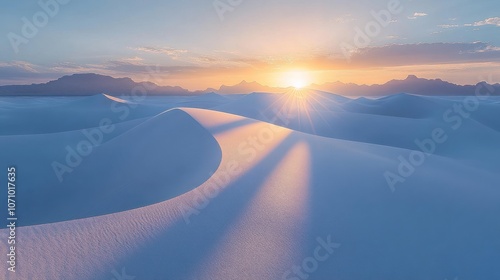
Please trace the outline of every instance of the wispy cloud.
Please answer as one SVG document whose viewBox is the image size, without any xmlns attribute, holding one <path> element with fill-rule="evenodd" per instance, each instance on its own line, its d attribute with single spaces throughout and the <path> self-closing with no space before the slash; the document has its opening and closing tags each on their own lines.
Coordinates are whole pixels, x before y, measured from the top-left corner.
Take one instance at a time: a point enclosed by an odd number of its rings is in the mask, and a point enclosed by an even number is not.
<svg viewBox="0 0 500 280">
<path fill-rule="evenodd" d="M 418 18 L 420 17 L 424 17 L 428 15 L 427 13 L 419 12 L 415 12 L 413 15 L 408 17 L 408 19 L 409 19 L 413 20 Z"/>
<path fill-rule="evenodd" d="M 137 57 L 124 58 L 123 60 L 125 61 L 129 61 L 134 62 L 143 61 L 143 58 L 139 57 L 135 56 Z"/>
<path fill-rule="evenodd" d="M 415 18 L 416 17 L 421 17 L 426 16 L 429 14 L 423 13 L 414 13 Z"/>
<path fill-rule="evenodd" d="M 180 61 L 165 61 L 158 63 L 138 57 L 125 57 L 121 59 L 110 60 L 97 64 L 88 64 L 60 63 L 49 66 L 35 65 L 22 61 L 0 62 L 0 84 L 26 83 L 22 81 L 37 82 L 42 82 L 69 74 L 80 73 L 94 73 L 108 75 L 116 77 L 138 77 L 142 81 L 150 73 L 150 69 L 154 69 L 169 79 L 180 79 L 200 77 L 220 77 L 232 75 L 253 75 L 257 73 L 270 73 L 287 69 L 309 69 L 317 71 L 356 70 L 363 71 L 369 69 L 389 69 L 397 67 L 453 65 L 458 64 L 465 65 L 481 63 L 500 63 L 500 47 L 481 42 L 472 43 L 437 43 L 415 44 L 396 44 L 377 47 L 362 48 L 354 52 L 349 62 L 340 55 L 337 56 L 331 53 L 324 53 L 310 54 L 290 60 L 286 56 L 260 57 L 239 55 L 223 56 L 225 60 L 220 60 L 219 53 L 205 56 L 196 56 L 198 63 L 184 64 Z"/>
<path fill-rule="evenodd" d="M 393 45 L 378 47 L 367 48 L 361 49 L 354 53 L 351 59 L 352 63 L 361 67 L 386 66 L 416 65 L 448 63 L 483 62 L 500 61 L 500 48 L 481 42 L 475 42 L 473 43 L 437 43 L 415 44 Z"/>
<path fill-rule="evenodd" d="M 45 68 L 25 61 L 11 61 L 9 62 L 0 62 L 0 84 L 6 84 L 23 83 L 21 84 L 30 83 L 34 83 L 39 81 L 38 78 L 43 80 L 52 77 L 51 74 L 45 73 Z"/>
<path fill-rule="evenodd" d="M 439 25 L 437 26 L 445 29 L 454 28 L 460 27 L 460 25 L 456 24 L 444 24 L 443 25 Z"/>
<path fill-rule="evenodd" d="M 188 52 L 187 50 L 171 48 L 169 47 L 151 47 L 148 46 L 144 47 L 139 47 L 135 48 L 135 50 L 143 52 L 160 54 L 164 54 L 169 56 L 173 58 L 177 58 L 180 55 Z"/>
<path fill-rule="evenodd" d="M 438 27 L 445 28 L 467 27 L 477 27 L 491 25 L 500 27 L 500 17 L 495 17 L 491 18 L 488 18 L 484 20 L 480 21 L 477 21 L 473 23 L 467 23 L 462 25 L 456 24 L 448 24 L 438 25 Z M 475 29 L 473 30 L 477 30 L 479 29 Z"/>
<path fill-rule="evenodd" d="M 38 72 L 35 65 L 28 62 L 22 61 L 13 61 L 9 62 L 0 62 L 0 69 L 10 69 L 11 71 L 18 72 L 30 72 L 34 73 Z"/>
<path fill-rule="evenodd" d="M 480 26 L 489 25 L 500 26 L 500 17 L 494 17 L 492 18 L 488 18 L 482 21 L 475 22 L 475 23 L 471 25 L 475 26 Z"/>
</svg>

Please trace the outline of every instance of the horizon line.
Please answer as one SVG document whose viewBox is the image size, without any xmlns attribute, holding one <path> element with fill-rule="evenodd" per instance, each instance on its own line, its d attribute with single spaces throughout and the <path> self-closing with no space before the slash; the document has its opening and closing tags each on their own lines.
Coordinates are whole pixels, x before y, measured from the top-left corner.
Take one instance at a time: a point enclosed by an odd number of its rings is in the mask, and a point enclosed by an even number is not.
<svg viewBox="0 0 500 280">
<path fill-rule="evenodd" d="M 90 72 L 85 73 L 76 73 L 68 74 L 55 78 L 50 79 L 44 82 L 36 83 L 6 84 L 0 84 L 0 87 L 19 86 L 24 86 L 41 85 L 56 81 L 66 77 L 90 75 L 94 75 L 103 77 L 107 77 L 115 79 L 129 79 L 135 83 L 151 83 L 159 87 L 170 87 L 174 88 L 177 87 L 192 93 L 201 92 L 211 92 L 211 90 L 221 90 L 222 87 L 234 87 L 243 84 L 251 84 L 255 83 L 260 86 L 276 89 L 287 89 L 294 88 L 294 86 L 289 86 L 285 87 L 281 86 L 274 86 L 254 80 L 250 80 L 244 79 L 237 83 L 233 84 L 222 84 L 217 87 L 219 88 L 209 87 L 202 89 L 191 90 L 178 85 L 173 85 L 171 84 L 163 85 L 147 80 L 140 81 L 128 76 L 114 76 Z M 486 83 L 490 85 L 499 85 L 500 83 L 491 83 L 485 80 L 478 81 L 476 84 L 460 83 L 456 83 L 445 80 L 441 78 L 427 78 L 419 77 L 414 74 L 408 74 L 406 78 L 402 79 L 391 79 L 381 83 L 371 83 L 373 84 L 365 83 L 361 84 L 352 82 L 345 82 L 340 80 L 323 82 L 324 83 L 311 83 L 304 86 L 301 88 L 309 88 L 312 86 L 322 86 L 330 84 L 340 83 L 345 85 L 368 86 L 381 86 L 393 81 L 404 81 L 412 78 L 430 81 L 440 81 L 459 86 L 475 86 L 482 83 Z"/>
</svg>

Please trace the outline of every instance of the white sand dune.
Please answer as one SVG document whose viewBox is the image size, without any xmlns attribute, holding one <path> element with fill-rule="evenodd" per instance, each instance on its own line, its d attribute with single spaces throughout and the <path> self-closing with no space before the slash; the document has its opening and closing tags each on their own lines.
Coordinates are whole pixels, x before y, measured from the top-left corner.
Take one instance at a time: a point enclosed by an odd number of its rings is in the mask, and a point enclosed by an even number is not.
<svg viewBox="0 0 500 280">
<path fill-rule="evenodd" d="M 213 109 L 267 122 L 286 127 L 294 130 L 327 137 L 389 146 L 415 150 L 418 149 L 414 140 L 423 140 L 431 137 L 431 132 L 437 128 L 442 128 L 452 135 L 447 142 L 441 145 L 436 149 L 435 154 L 492 165 L 500 154 L 499 146 L 500 136 L 498 128 L 500 121 L 500 107 L 489 104 L 481 104 L 480 110 L 474 111 L 468 118 L 464 118 L 454 111 L 447 115 L 448 119 L 443 116 L 446 112 L 452 110 L 457 102 L 454 98 L 446 99 L 435 97 L 424 97 L 406 94 L 400 94 L 375 100 L 363 98 L 347 101 L 343 97 L 314 91 L 306 93 L 307 99 L 300 95 L 296 98 L 293 93 L 287 95 L 265 94 L 251 94 L 230 103 L 222 105 Z M 470 146 L 470 142 L 484 147 L 480 150 Z M 460 129 L 453 129 L 457 122 L 457 117 L 460 122 Z"/>
<path fill-rule="evenodd" d="M 106 95 L 102 94 L 88 97 L 77 97 L 68 102 L 52 102 L 51 97 L 45 102 L 33 100 L 31 106 L 27 106 L 2 109 L 2 121 L 0 124 L 0 135 L 22 135 L 52 133 L 89 128 L 99 126 L 99 122 L 105 118 L 112 120 L 114 123 L 147 117 L 160 113 L 166 109 L 143 105 L 131 104 L 127 104 L 110 99 Z"/>
<path fill-rule="evenodd" d="M 73 131 L 55 134 L 37 135 L 29 137 L 0 137 L 1 144 L 12 148 L 0 152 L 2 159 L 16 164 L 22 172 L 31 175 L 20 179 L 20 183 L 26 186 L 19 189 L 18 194 L 29 207 L 19 209 L 18 214 L 26 217 L 20 221 L 20 225 L 30 225 L 68 220 L 117 212 L 135 208 L 169 199 L 197 187 L 215 171 L 220 161 L 220 149 L 214 138 L 202 127 L 187 114 L 178 110 L 169 110 L 137 125 L 133 122 L 122 125 L 111 133 L 105 133 L 96 128 L 87 129 L 86 135 L 79 131 Z M 88 155 L 78 153 L 80 144 L 86 141 L 100 143 L 92 147 Z M 62 183 L 54 170 L 54 160 L 72 171 L 61 173 Z M 24 156 L 19 156 L 19 151 L 25 147 Z M 78 166 L 74 167 L 70 164 L 79 162 Z M 37 150 L 44 146 L 43 153 Z M 191 170 L 197 170 L 194 175 Z"/>
<path fill-rule="evenodd" d="M 495 120 L 488 120 L 487 115 L 496 116 L 499 105 L 490 101 L 476 111 L 455 131 L 441 116 L 457 100 L 402 95 L 378 100 L 361 99 L 354 101 L 316 91 L 312 96 L 255 94 L 228 98 L 218 95 L 184 98 L 147 99 L 137 106 L 138 113 L 130 113 L 131 119 L 116 121 L 116 130 L 103 136 L 102 142 L 60 183 L 54 174 L 50 163 L 65 157 L 65 145 L 74 146 L 82 140 L 81 128 L 96 128 L 80 119 L 87 115 L 96 119 L 113 116 L 104 109 L 114 103 L 129 104 L 100 96 L 52 106 L 53 114 L 75 112 L 66 127 L 24 128 L 25 135 L 17 135 L 12 128 L 0 138 L 0 145 L 12 148 L 0 151 L 1 165 L 16 164 L 19 170 L 19 218 L 25 226 L 18 228 L 19 248 L 17 273 L 0 272 L 1 279 L 115 279 L 123 272 L 138 279 L 270 279 L 395 279 L 493 279 L 499 278 L 500 245 L 498 235 L 500 230 L 499 135 Z M 413 140 L 429 138 L 434 128 L 444 128 L 449 138 L 392 193 L 383 175 L 387 171 L 397 172 L 400 156 L 407 159 L 418 149 Z M 317 267 L 303 269 L 303 264 L 314 259 L 318 241 L 330 239 L 336 244 L 325 260 L 316 260 Z M 19 125 L 27 125 L 26 108 L 10 109 L 13 115 L 22 115 Z M 47 105 L 35 104 L 34 116 L 41 117 Z M 290 116 L 283 121 L 277 118 L 284 109 Z M 8 231 L 1 229 L 0 240 L 6 240 Z M 7 248 L 1 243 L 0 254 L 7 255 Z M 192 105 L 183 108 L 167 110 L 179 105 Z M 1 192 L 0 199 L 5 200 L 6 192 Z M 301 266 L 299 275 L 293 267 Z"/>
<path fill-rule="evenodd" d="M 407 118 L 422 118 L 431 117 L 435 114 L 445 110 L 447 105 L 435 102 L 433 97 L 425 97 L 402 93 L 385 97 L 375 100 L 366 99 L 361 102 L 354 100 L 348 103 L 345 107 L 350 111 L 369 114 L 393 116 Z"/>
</svg>

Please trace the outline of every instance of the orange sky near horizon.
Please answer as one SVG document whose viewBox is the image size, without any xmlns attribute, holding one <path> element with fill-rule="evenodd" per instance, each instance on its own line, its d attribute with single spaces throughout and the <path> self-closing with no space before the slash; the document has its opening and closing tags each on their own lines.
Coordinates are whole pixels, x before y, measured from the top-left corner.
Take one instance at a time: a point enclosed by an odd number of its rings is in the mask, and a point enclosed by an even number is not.
<svg viewBox="0 0 500 280">
<path fill-rule="evenodd" d="M 142 76 L 130 76 L 136 81 L 150 81 L 162 86 L 180 86 L 189 90 L 204 90 L 208 88 L 218 89 L 221 85 L 234 85 L 244 81 L 251 82 L 255 81 L 263 85 L 273 87 L 306 87 L 312 84 L 321 84 L 339 81 L 345 83 L 368 84 L 382 84 L 394 79 L 404 79 L 409 75 L 415 75 L 421 78 L 434 79 L 440 79 L 460 85 L 475 84 L 482 81 L 496 83 L 500 77 L 493 75 L 500 64 L 486 62 L 480 63 L 404 66 L 392 67 L 375 67 L 362 69 L 328 70 L 319 70 L 312 68 L 297 68 L 268 70 L 264 71 L 244 69 L 239 72 L 226 73 L 225 71 L 208 71 L 201 75 L 189 75 L 184 73 L 171 75 L 154 74 L 148 77 Z M 472 69 L 475 75 L 470 75 Z"/>
</svg>

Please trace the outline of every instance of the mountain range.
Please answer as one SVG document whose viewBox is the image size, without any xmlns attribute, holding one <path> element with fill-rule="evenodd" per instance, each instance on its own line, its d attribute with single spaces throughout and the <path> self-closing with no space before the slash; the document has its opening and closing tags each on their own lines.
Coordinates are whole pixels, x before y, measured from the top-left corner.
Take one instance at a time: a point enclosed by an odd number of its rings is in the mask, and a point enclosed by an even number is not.
<svg viewBox="0 0 500 280">
<path fill-rule="evenodd" d="M 116 78 L 90 73 L 64 76 L 56 80 L 41 84 L 0 86 L 0 95 L 7 96 L 80 96 L 104 93 L 114 96 L 146 93 L 150 95 L 199 95 L 212 92 L 222 94 L 241 94 L 255 92 L 273 92 L 277 93 L 289 91 L 290 88 L 269 87 L 255 82 L 242 81 L 238 84 L 230 86 L 223 85 L 218 89 L 210 88 L 203 91 L 190 91 L 178 86 L 160 86 L 150 82 L 135 82 L 129 78 Z M 500 92 L 500 84 L 489 84 L 482 82 L 475 85 L 458 85 L 438 79 L 429 79 L 419 78 L 414 75 L 409 75 L 405 80 L 392 80 L 382 85 L 359 85 L 351 83 L 336 82 L 321 84 L 312 84 L 307 88 L 348 96 L 381 96 L 400 93 L 406 93 L 422 95 L 443 96 L 461 96 L 474 95 L 477 89 L 487 85 L 491 91 Z"/>
</svg>

